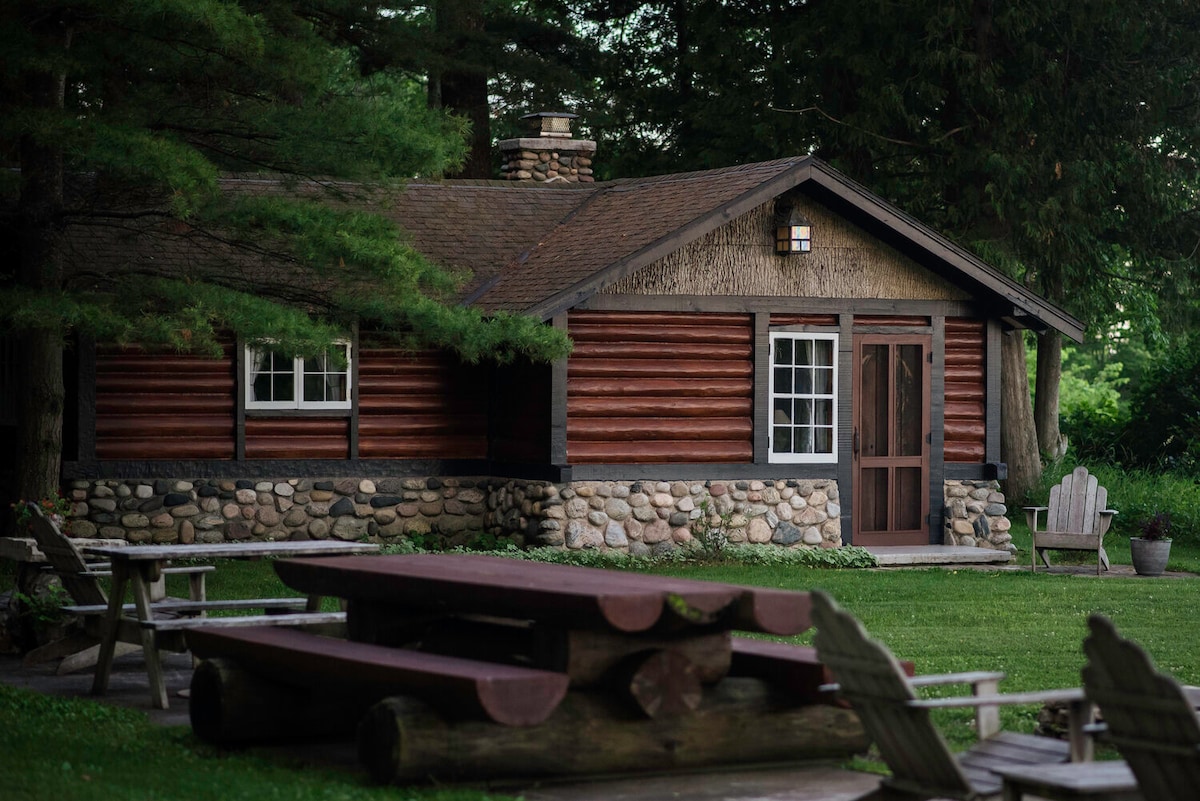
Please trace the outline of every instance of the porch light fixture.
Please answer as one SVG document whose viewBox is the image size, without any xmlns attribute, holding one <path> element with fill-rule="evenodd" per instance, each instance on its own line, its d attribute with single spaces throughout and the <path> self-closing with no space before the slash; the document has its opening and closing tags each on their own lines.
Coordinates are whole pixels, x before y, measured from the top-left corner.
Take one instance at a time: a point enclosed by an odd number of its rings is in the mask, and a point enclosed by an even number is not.
<svg viewBox="0 0 1200 801">
<path fill-rule="evenodd" d="M 797 253 L 806 253 L 811 251 L 811 223 L 793 206 L 783 206 L 777 209 L 776 220 L 775 246 L 777 255 L 786 256 Z"/>
</svg>

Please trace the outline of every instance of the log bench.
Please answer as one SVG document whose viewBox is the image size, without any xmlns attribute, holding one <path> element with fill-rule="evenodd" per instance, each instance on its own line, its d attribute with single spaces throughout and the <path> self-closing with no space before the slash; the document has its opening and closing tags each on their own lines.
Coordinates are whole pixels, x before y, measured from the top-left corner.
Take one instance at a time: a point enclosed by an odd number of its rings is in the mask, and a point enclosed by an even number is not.
<svg viewBox="0 0 1200 801">
<path fill-rule="evenodd" d="M 370 705 L 394 694 L 416 694 L 428 699 L 439 711 L 458 717 L 485 719 L 506 726 L 529 726 L 543 722 L 564 698 L 570 679 L 564 674 L 327 637 L 292 628 L 254 627 L 221 630 L 204 626 L 190 628 L 184 635 L 193 654 L 204 659 L 192 679 L 192 723 L 199 737 L 213 742 L 228 743 L 233 740 L 258 740 L 351 728 Z M 278 726 L 279 716 L 309 704 L 309 721 Z M 345 691 L 334 703 L 311 708 L 312 695 L 320 694 L 327 701 L 339 695 L 338 687 Z"/>
</svg>

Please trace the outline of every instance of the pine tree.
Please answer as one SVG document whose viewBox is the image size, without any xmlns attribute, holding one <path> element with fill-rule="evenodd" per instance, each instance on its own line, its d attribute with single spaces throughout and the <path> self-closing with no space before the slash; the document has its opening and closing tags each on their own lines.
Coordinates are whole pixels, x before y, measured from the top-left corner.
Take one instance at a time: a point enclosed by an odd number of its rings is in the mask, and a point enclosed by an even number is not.
<svg viewBox="0 0 1200 801">
<path fill-rule="evenodd" d="M 405 341 L 449 347 L 467 359 L 553 358 L 566 352 L 566 338 L 529 318 L 488 317 L 454 304 L 459 279 L 418 256 L 394 225 L 361 210 L 371 183 L 444 173 L 461 163 L 465 153 L 462 121 L 427 107 L 423 87 L 400 72 L 369 63 L 373 44 L 397 34 L 399 20 L 380 6 L 341 0 L 121 0 L 20 0 L 0 8 L 0 148 L 13 167 L 0 177 L 0 221 L 5 239 L 16 243 L 17 267 L 0 295 L 0 327 L 19 338 L 18 490 L 23 497 L 47 497 L 58 485 L 64 400 L 62 350 L 74 335 L 205 352 L 215 349 L 220 331 L 253 341 L 271 337 L 281 349 L 299 354 L 319 353 L 357 321 L 392 332 Z M 230 254 L 225 266 L 153 273 L 131 264 L 99 275 L 74 243 L 109 231 L 173 232 Z M 232 193 L 220 189 L 228 172 L 293 177 L 304 192 Z M 271 283 L 246 281 L 243 258 L 258 259 L 304 279 Z"/>
</svg>

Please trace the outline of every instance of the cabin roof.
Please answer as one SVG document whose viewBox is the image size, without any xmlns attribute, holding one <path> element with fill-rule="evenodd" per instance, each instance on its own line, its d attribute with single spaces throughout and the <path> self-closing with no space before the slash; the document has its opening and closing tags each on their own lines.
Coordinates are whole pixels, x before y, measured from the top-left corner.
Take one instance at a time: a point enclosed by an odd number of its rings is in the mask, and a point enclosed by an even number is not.
<svg viewBox="0 0 1200 801">
<path fill-rule="evenodd" d="M 969 291 L 1014 325 L 1041 330 L 1051 327 L 1077 341 L 1082 338 L 1083 324 L 1067 312 L 1021 286 L 975 256 L 812 156 L 805 156 L 718 169 L 590 184 L 515 184 L 507 181 L 412 183 L 394 199 L 391 215 L 412 234 L 416 248 L 447 266 L 471 269 L 475 273 L 463 299 L 488 311 L 507 310 L 548 319 L 579 304 L 606 287 L 786 192 L 798 191 L 822 203 L 939 276 Z"/>
</svg>

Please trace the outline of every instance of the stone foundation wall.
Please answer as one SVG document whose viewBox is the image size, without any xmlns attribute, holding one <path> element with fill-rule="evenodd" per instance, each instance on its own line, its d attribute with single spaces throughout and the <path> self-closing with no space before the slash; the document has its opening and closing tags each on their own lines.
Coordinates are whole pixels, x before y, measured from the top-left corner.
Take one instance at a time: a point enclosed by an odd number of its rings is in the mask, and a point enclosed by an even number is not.
<svg viewBox="0 0 1200 801">
<path fill-rule="evenodd" d="M 385 542 L 402 538 L 436 538 L 441 545 L 463 545 L 485 534 L 517 544 L 621 550 L 635 555 L 661 552 L 697 541 L 772 543 L 786 547 L 838 547 L 841 543 L 840 506 L 836 482 L 817 480 L 661 482 L 577 482 L 569 484 L 486 478 L 432 478 L 235 480 L 231 479 L 147 480 L 76 480 L 66 488 L 71 503 L 70 531 L 74 536 L 116 538 L 136 542 L 175 543 L 334 538 L 353 541 L 365 537 Z"/>
<path fill-rule="evenodd" d="M 944 482 L 945 505 L 943 515 L 944 527 L 944 544 L 951 545 L 972 546 L 1012 552 L 1016 550 L 1012 544 L 1005 496 L 1000 490 L 998 482 L 985 480 L 958 480 Z"/>
</svg>

